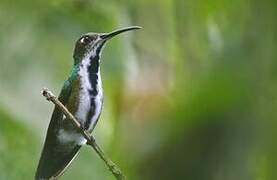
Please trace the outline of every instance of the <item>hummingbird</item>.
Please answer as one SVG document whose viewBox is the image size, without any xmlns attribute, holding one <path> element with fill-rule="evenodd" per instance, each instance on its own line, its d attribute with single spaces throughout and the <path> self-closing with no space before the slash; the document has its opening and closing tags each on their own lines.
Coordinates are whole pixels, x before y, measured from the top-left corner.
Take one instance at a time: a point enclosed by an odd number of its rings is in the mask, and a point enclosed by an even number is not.
<svg viewBox="0 0 277 180">
<path fill-rule="evenodd" d="M 78 120 L 84 129 L 91 133 L 95 127 L 101 114 L 103 102 L 103 92 L 100 71 L 100 59 L 103 48 L 107 41 L 120 34 L 128 31 L 140 29 L 142 27 L 132 26 L 113 31 L 109 33 L 87 33 L 83 35 L 76 41 L 73 56 L 74 62 L 69 76 L 65 82 L 58 98 Z M 35 177 L 36 180 L 58 179 L 64 172 L 77 155 L 82 145 L 86 144 L 86 140 L 74 126 L 71 121 L 66 118 L 56 105 L 53 111 L 40 159 L 38 165 Z"/>
</svg>

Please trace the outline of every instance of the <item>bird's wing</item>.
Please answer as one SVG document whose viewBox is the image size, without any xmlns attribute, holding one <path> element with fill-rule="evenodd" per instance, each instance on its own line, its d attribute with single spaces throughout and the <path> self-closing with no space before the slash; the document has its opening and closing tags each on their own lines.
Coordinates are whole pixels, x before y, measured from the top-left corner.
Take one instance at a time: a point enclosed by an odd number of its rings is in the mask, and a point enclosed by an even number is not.
<svg viewBox="0 0 277 180">
<path fill-rule="evenodd" d="M 36 175 L 36 180 L 43 179 L 55 179 L 63 173 L 66 168 L 71 162 L 77 154 L 81 146 L 74 144 L 63 144 L 57 139 L 57 134 L 62 124 L 63 118 L 63 113 L 55 106 L 47 132 L 46 138 L 37 170 Z M 72 84 L 75 79 L 70 79 L 65 82 L 59 97 L 59 100 L 65 105 L 67 105 L 71 94 L 72 88 Z"/>
</svg>

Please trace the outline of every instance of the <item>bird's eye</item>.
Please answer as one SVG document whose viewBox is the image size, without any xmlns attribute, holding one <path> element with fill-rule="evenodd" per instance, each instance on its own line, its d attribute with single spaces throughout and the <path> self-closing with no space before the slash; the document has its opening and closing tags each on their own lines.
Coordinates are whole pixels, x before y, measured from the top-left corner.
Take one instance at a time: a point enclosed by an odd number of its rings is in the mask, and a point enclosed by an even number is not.
<svg viewBox="0 0 277 180">
<path fill-rule="evenodd" d="M 81 38 L 80 42 L 83 44 L 85 44 L 89 43 L 89 38 L 90 37 L 86 36 L 82 38 Z"/>
</svg>

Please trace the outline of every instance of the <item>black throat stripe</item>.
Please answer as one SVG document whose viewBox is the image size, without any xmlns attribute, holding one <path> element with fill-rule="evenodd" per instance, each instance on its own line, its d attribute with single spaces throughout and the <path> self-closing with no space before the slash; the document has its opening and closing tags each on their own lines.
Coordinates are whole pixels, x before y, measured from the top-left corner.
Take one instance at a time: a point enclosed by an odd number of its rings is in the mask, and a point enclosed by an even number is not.
<svg viewBox="0 0 277 180">
<path fill-rule="evenodd" d="M 97 91 L 97 87 L 99 76 L 98 78 L 99 66 L 100 62 L 98 61 L 100 60 L 98 55 L 94 57 L 91 57 L 90 60 L 90 65 L 88 67 L 89 80 L 92 88 L 93 89 L 89 90 L 89 94 L 95 96 L 99 93 Z"/>
<path fill-rule="evenodd" d="M 96 112 L 95 112 L 97 104 L 96 105 L 95 98 L 99 93 L 97 87 L 97 86 L 99 82 L 99 76 L 98 78 L 99 72 L 99 66 L 100 62 L 99 61 L 100 59 L 98 55 L 94 57 L 90 57 L 90 65 L 89 65 L 87 70 L 89 75 L 89 82 L 91 86 L 91 89 L 88 90 L 90 97 L 90 109 L 87 115 L 85 123 L 84 128 L 87 129 L 90 127 L 92 119 Z"/>
<path fill-rule="evenodd" d="M 88 113 L 87 114 L 87 115 L 84 127 L 87 131 L 88 130 L 91 124 L 92 118 L 95 114 L 96 105 L 95 101 L 93 97 L 91 97 L 90 100 L 90 109 Z"/>
</svg>

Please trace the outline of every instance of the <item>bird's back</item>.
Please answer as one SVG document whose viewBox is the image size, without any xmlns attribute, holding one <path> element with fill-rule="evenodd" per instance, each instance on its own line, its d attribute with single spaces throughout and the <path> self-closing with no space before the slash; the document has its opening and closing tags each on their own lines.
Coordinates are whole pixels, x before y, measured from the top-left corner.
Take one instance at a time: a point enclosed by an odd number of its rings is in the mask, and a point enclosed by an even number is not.
<svg viewBox="0 0 277 180">
<path fill-rule="evenodd" d="M 76 129 L 73 125 L 71 121 L 66 119 L 62 112 L 55 106 L 48 129 L 46 138 L 44 146 L 39 163 L 36 175 L 36 179 L 48 179 L 52 177 L 54 178 L 60 176 L 78 153 L 81 146 L 86 143 L 85 139 Z M 68 80 L 65 83 L 60 94 L 59 99 L 78 120 L 85 129 L 92 131 L 92 130 L 96 124 L 101 112 L 102 106 L 102 88 L 101 92 L 94 96 L 90 95 L 89 90 L 82 83 L 86 77 L 82 77 L 77 73 L 75 77 Z"/>
<path fill-rule="evenodd" d="M 51 178 L 55 179 L 60 176 L 78 153 L 81 145 L 71 140 L 69 136 L 66 136 L 65 132 L 74 131 L 75 135 L 82 138 L 80 134 L 76 131 L 70 121 L 66 119 L 62 112 L 61 112 L 57 106 L 56 106 L 53 112 L 50 123 L 48 128 L 46 137 L 40 160 L 38 166 L 35 178 L 37 180 L 47 179 L 51 179 Z M 75 94 L 73 87 L 74 83 L 78 83 L 77 76 L 70 79 L 65 82 L 59 97 L 59 100 L 66 106 L 70 107 L 70 110 L 73 111 L 74 106 L 76 103 L 76 99 L 72 98 Z M 67 142 L 63 139 L 63 137 L 71 141 L 67 141 Z"/>
</svg>

